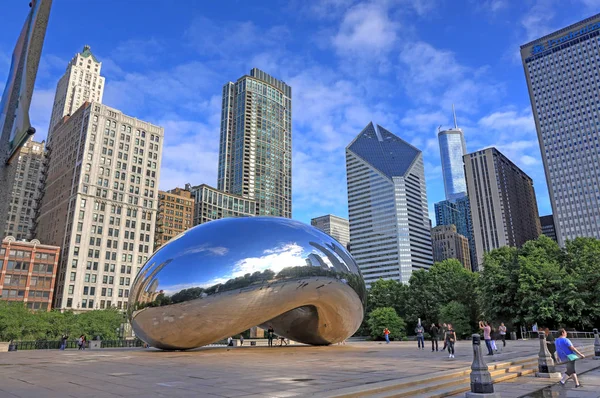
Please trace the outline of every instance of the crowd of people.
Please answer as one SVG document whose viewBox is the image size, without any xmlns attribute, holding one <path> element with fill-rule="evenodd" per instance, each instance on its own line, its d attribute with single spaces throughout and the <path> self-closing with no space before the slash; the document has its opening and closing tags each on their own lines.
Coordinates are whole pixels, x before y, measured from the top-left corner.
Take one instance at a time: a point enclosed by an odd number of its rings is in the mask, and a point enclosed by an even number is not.
<svg viewBox="0 0 600 398">
<path fill-rule="evenodd" d="M 566 371 L 559 383 L 564 386 L 569 379 L 572 379 L 575 383 L 576 388 L 582 387 L 576 373 L 575 362 L 586 357 L 577 349 L 568 337 L 565 329 L 559 329 L 557 333 L 559 337 L 555 339 L 552 332 L 547 327 L 539 331 L 536 323 L 532 330 L 539 333 L 543 331 L 545 333 L 547 346 L 552 358 L 556 364 L 566 364 Z M 438 343 L 441 337 L 444 344 L 441 350 L 443 352 L 448 350 L 450 360 L 455 358 L 455 343 L 457 339 L 456 333 L 451 323 L 436 324 L 432 323 L 427 332 L 431 341 L 431 352 L 439 352 L 439 347 Z M 483 334 L 483 338 L 487 349 L 487 355 L 494 355 L 498 350 L 497 341 L 502 343 L 502 348 L 506 347 L 506 340 L 507 328 L 503 322 L 496 329 L 492 324 L 487 321 L 481 320 L 478 325 Z M 420 351 L 425 349 L 425 330 L 420 320 L 414 331 L 417 339 L 417 347 Z M 383 334 L 387 344 L 390 344 L 390 330 L 384 327 Z"/>
</svg>

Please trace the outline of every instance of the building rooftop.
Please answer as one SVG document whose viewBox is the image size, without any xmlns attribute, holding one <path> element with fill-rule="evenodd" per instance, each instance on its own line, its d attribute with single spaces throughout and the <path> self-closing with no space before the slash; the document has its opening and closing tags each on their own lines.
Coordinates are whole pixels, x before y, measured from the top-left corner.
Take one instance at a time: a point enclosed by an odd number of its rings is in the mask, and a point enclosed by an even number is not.
<svg viewBox="0 0 600 398">
<path fill-rule="evenodd" d="M 421 151 L 387 130 L 380 126 L 370 122 L 354 140 L 346 148 L 374 167 L 390 179 L 396 176 L 404 176 Z"/>
</svg>

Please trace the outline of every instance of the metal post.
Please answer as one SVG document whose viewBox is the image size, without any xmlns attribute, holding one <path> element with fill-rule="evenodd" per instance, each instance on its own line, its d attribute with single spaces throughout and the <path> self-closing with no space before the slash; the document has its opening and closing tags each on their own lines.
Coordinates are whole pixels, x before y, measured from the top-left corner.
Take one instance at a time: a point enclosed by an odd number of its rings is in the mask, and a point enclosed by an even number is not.
<svg viewBox="0 0 600 398">
<path fill-rule="evenodd" d="M 464 397 L 471 398 L 477 398 L 481 397 L 490 398 L 500 398 L 500 394 L 494 392 L 493 382 L 487 365 L 484 360 L 481 350 L 480 338 L 479 334 L 472 334 L 473 356 L 473 360 L 471 368 L 470 381 L 471 391 L 466 393 Z"/>
<path fill-rule="evenodd" d="M 593 330 L 595 338 L 594 343 L 594 359 L 596 360 L 600 360 L 600 339 L 599 335 L 598 330 L 599 329 L 595 328 Z"/>
<path fill-rule="evenodd" d="M 546 336 L 544 331 L 538 331 L 540 347 L 538 358 L 538 372 L 536 372 L 536 377 L 551 378 L 561 378 L 561 373 L 555 371 L 554 361 L 548 349 L 546 340 Z"/>
</svg>

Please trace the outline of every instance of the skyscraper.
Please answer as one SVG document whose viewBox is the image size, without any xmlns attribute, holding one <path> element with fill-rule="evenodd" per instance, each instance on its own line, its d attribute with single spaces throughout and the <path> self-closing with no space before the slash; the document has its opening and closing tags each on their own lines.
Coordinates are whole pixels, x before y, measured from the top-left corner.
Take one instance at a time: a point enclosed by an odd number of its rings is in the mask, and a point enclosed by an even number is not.
<svg viewBox="0 0 600 398">
<path fill-rule="evenodd" d="M 331 236 L 343 245 L 344 247 L 349 248 L 350 237 L 349 232 L 349 220 L 329 214 L 327 215 L 311 219 L 311 225 Z"/>
<path fill-rule="evenodd" d="M 291 218 L 292 212 L 292 176 L 291 172 L 292 152 L 292 127 L 291 118 L 292 114 L 291 87 L 258 69 L 254 68 L 250 71 L 250 75 L 243 76 L 234 83 L 230 82 L 224 86 L 223 93 L 218 174 L 218 190 L 257 201 L 258 214 Z"/>
<path fill-rule="evenodd" d="M 419 269 L 428 269 L 433 262 L 424 168 L 422 154 L 419 150 L 380 126 L 370 123 L 365 128 L 346 148 L 346 163 L 348 190 L 348 199 L 351 249 L 368 286 L 380 278 L 391 279 L 407 283 L 413 271 Z"/>
<path fill-rule="evenodd" d="M 82 51 L 76 54 L 69 63 L 65 73 L 60 79 L 57 85 L 47 139 L 50 146 L 50 144 L 54 127 L 58 124 L 65 115 L 72 115 L 84 102 L 102 102 L 105 79 L 100 74 L 102 64 L 91 52 L 90 46 L 85 45 Z"/>
<path fill-rule="evenodd" d="M 473 271 L 477 271 L 477 256 L 471 213 L 469 197 L 465 196 L 458 198 L 453 201 L 447 200 L 439 202 L 434 205 L 437 226 L 448 226 L 453 225 L 457 228 L 457 233 L 467 238 L 469 246 L 470 263 Z"/>
<path fill-rule="evenodd" d="M 467 270 L 472 271 L 468 239 L 464 236 L 458 233 L 455 225 L 438 225 L 432 229 L 433 258 L 436 263 L 447 259 L 457 259 Z"/>
<path fill-rule="evenodd" d="M 463 163 L 463 157 L 467 152 L 463 131 L 457 126 L 456 117 L 453 105 L 454 129 L 443 130 L 438 133 L 438 138 L 440 149 L 440 154 L 445 192 L 446 199 L 452 201 L 455 199 L 466 196 L 467 189 L 466 184 Z"/>
<path fill-rule="evenodd" d="M 464 156 L 464 160 L 476 248 L 478 264 L 482 264 L 483 254 L 493 249 L 505 246 L 521 247 L 528 240 L 537 239 L 541 232 L 536 199 L 532 179 L 495 148 L 487 148 Z"/>
<path fill-rule="evenodd" d="M 115 307 L 124 310 L 127 306 L 130 285 L 139 269 L 152 253 L 158 202 L 158 185 L 164 132 L 162 128 L 129 116 L 96 102 L 83 104 L 71 117 L 65 116 L 54 132 L 46 182 L 46 189 L 39 212 L 37 236 L 44 243 L 61 246 L 61 251 L 54 304 L 56 308 L 78 310 Z"/>
<path fill-rule="evenodd" d="M 469 200 L 467 194 L 467 188 L 463 161 L 463 157 L 466 153 L 466 145 L 462 129 L 458 128 L 455 111 L 453 107 L 454 128 L 440 131 L 438 137 L 446 200 L 441 202 L 435 203 L 436 221 L 436 225 L 442 225 L 446 226 L 453 225 L 456 227 L 458 233 L 466 237 L 469 243 L 469 248 L 470 262 L 475 272 L 477 269 L 476 250 L 474 238 Z"/>
<path fill-rule="evenodd" d="M 43 164 L 45 155 L 44 148 L 45 142 L 35 142 L 29 139 L 20 150 L 17 162 L 17 168 L 10 201 L 6 229 L 3 236 L 14 236 L 18 241 L 23 239 L 30 240 L 33 236 L 32 231 L 34 227 L 35 213 L 37 206 L 37 202 L 41 195 L 42 183 Z"/>
<path fill-rule="evenodd" d="M 598 81 L 598 63 L 600 59 L 600 13 L 594 16 L 521 46 L 521 54 L 551 202 L 558 241 L 561 246 L 568 240 L 581 236 L 600 238 L 600 145 L 599 141 L 600 118 L 600 87 Z"/>
</svg>

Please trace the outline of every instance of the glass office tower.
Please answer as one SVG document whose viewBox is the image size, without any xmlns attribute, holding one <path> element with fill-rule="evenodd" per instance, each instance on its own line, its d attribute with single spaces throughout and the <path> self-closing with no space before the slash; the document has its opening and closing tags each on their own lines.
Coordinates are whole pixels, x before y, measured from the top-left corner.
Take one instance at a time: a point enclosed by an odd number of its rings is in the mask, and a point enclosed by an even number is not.
<svg viewBox="0 0 600 398">
<path fill-rule="evenodd" d="M 438 139 L 439 143 L 445 193 L 447 200 L 452 200 L 465 196 L 467 191 L 463 163 L 463 157 L 466 152 L 466 144 L 462 130 L 457 127 L 453 129 L 446 130 L 438 132 Z"/>
<path fill-rule="evenodd" d="M 455 225 L 458 233 L 466 237 L 469 243 L 469 247 L 470 263 L 473 271 L 477 271 L 478 269 L 475 241 L 473 234 L 473 228 L 469 200 L 468 196 L 463 196 L 453 201 L 447 200 L 439 202 L 434 205 L 435 209 L 436 225 L 440 226 L 443 225 Z"/>
<path fill-rule="evenodd" d="M 379 278 L 396 280 L 404 283 L 408 282 L 413 270 L 429 268 L 433 262 L 432 249 L 423 160 L 421 151 L 406 142 L 380 126 L 371 123 L 346 147 L 346 160 L 350 233 L 350 242 L 352 253 L 360 268 L 368 287 Z"/>
<path fill-rule="evenodd" d="M 600 13 L 594 16 L 521 46 L 521 54 L 551 202 L 558 241 L 561 246 L 567 241 L 580 236 L 600 238 L 600 98 L 600 81 L 597 74 L 600 63 Z"/>
</svg>

